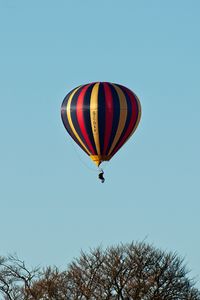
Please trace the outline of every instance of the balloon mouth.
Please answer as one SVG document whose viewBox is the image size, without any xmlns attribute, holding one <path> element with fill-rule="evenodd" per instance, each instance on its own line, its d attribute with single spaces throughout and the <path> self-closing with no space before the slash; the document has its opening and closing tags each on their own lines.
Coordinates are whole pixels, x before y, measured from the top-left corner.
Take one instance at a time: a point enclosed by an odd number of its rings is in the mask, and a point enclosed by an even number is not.
<svg viewBox="0 0 200 300">
<path fill-rule="evenodd" d="M 111 158 L 111 156 L 107 155 L 90 155 L 90 157 L 94 163 L 98 166 L 104 161 L 109 161 Z"/>
</svg>

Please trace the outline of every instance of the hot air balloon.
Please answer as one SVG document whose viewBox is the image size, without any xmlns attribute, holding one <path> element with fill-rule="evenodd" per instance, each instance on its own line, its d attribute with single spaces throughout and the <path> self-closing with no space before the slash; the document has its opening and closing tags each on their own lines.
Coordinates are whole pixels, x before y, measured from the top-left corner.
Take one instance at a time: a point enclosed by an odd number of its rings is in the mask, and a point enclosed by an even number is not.
<svg viewBox="0 0 200 300">
<path fill-rule="evenodd" d="M 109 161 L 126 142 L 135 131 L 140 120 L 141 114 L 141 107 L 138 97 L 131 90 L 124 86 L 117 84 L 106 82 L 95 82 L 83 85 L 82 85 L 69 92 L 63 101 L 61 108 L 61 117 L 66 130 L 73 139 L 92 160 L 98 166 L 105 161 Z"/>
</svg>

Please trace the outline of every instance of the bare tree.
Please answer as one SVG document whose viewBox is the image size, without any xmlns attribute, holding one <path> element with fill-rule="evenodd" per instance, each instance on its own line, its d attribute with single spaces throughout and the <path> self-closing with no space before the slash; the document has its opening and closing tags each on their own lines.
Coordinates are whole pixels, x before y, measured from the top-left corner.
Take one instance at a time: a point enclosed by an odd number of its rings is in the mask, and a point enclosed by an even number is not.
<svg viewBox="0 0 200 300">
<path fill-rule="evenodd" d="M 178 257 L 176 253 L 167 253 L 145 243 L 132 243 L 130 244 L 107 248 L 106 250 L 99 248 L 91 250 L 89 254 L 82 252 L 79 258 L 75 259 L 69 266 L 67 270 L 62 272 L 55 267 L 49 267 L 43 270 L 36 268 L 29 271 L 23 262 L 16 257 L 0 258 L 0 291 L 4 300 L 101 300 L 200 300 L 200 293 L 194 286 L 194 281 L 188 278 L 188 273 L 183 261 Z"/>
<path fill-rule="evenodd" d="M 11 255 L 6 258 L 1 256 L 0 260 L 0 292 L 4 295 L 4 299 L 7 300 L 27 300 L 30 294 L 32 294 L 32 288 L 31 288 L 34 278 L 35 280 L 39 278 L 39 268 L 35 268 L 31 270 L 28 269 L 25 264 L 24 261 L 20 260 L 16 255 L 11 257 Z"/>
<path fill-rule="evenodd" d="M 67 272 L 60 272 L 56 267 L 50 268 L 52 267 L 47 267 L 41 274 L 41 276 L 39 280 L 35 281 L 32 285 L 29 296 L 27 299 L 30 300 L 63 300 L 68 299 L 67 296 L 67 280 L 68 282 L 67 276 Z"/>
<path fill-rule="evenodd" d="M 199 291 L 193 287 L 193 282 L 187 278 L 187 271 L 182 261 L 176 254 L 170 253 L 168 254 L 143 243 L 137 244 L 133 244 L 109 248 L 105 251 L 99 248 L 92 251 L 88 254 L 82 253 L 80 257 L 71 263 L 68 270 L 61 276 L 65 279 L 61 283 L 59 290 L 64 291 L 62 294 L 63 299 L 80 299 L 84 300 L 103 299 L 117 299 L 126 300 L 130 299 L 143 300 L 173 300 L 177 299 L 186 300 L 196 300 L 200 299 Z M 47 299 L 55 299 L 53 298 L 44 298 Z"/>
<path fill-rule="evenodd" d="M 89 254 L 82 253 L 80 257 L 70 264 L 68 272 L 68 281 L 69 299 L 93 300 L 94 299 L 98 300 L 102 299 L 109 300 L 113 299 L 120 300 L 180 300 L 200 300 L 200 294 L 198 290 L 193 287 L 193 281 L 188 279 L 187 274 L 187 270 L 183 263 L 183 260 L 178 257 L 176 253 L 167 253 L 144 243 L 132 243 L 128 245 L 122 245 L 115 247 L 111 247 L 104 251 L 99 248 L 90 252 Z"/>
</svg>

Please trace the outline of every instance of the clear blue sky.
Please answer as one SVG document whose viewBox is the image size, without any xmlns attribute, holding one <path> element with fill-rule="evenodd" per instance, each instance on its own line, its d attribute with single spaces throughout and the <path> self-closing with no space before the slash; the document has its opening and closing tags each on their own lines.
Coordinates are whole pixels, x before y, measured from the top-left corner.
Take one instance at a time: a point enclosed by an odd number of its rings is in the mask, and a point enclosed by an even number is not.
<svg viewBox="0 0 200 300">
<path fill-rule="evenodd" d="M 170 0 L 166 1 L 104 0 L 99 1 L 89 0 L 32 1 L 22 0 L 0 0 L 0 135 L 1 139 L 0 154 L 0 201 L 1 255 L 15 252 L 30 265 L 57 265 L 64 268 L 71 259 L 79 255 L 81 249 L 87 250 L 100 244 L 105 247 L 117 243 L 143 239 L 163 249 L 176 251 L 186 259 L 193 276 L 200 275 L 200 241 L 199 237 L 200 223 L 200 187 L 199 183 L 200 157 L 200 141 L 199 137 L 200 123 L 200 84 L 199 80 L 200 60 L 199 17 L 200 1 Z M 75 86 L 93 81 L 109 81 L 123 84 L 134 90 L 141 100 L 142 108 L 142 120 L 134 136 L 106 167 L 106 182 L 103 186 L 98 180 L 89 159 L 75 149 L 65 131 L 60 118 L 60 105 L 66 94 Z"/>
</svg>

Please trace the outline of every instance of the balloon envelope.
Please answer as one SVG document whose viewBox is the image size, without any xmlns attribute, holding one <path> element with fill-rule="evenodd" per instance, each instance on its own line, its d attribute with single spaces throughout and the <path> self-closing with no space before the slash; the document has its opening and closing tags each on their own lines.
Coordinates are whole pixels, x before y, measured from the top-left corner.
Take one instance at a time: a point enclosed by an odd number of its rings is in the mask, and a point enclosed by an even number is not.
<svg viewBox="0 0 200 300">
<path fill-rule="evenodd" d="M 74 140 L 91 158 L 98 167 L 101 162 L 110 160 L 115 154 L 119 150 L 135 131 L 140 120 L 141 112 L 141 107 L 138 97 L 130 90 L 122 85 L 106 82 L 95 82 L 79 86 L 70 92 L 69 92 L 63 101 L 61 108 L 61 115 L 63 123 L 68 133 Z"/>
</svg>

